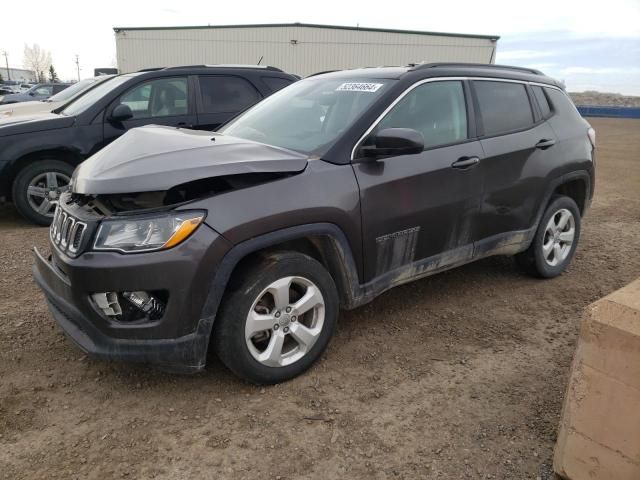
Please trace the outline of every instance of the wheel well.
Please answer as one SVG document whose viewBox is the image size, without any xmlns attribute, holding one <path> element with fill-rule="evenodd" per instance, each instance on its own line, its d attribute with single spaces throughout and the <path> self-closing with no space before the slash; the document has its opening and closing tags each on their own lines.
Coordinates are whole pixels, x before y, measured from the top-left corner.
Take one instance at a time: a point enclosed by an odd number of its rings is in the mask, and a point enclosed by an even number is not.
<svg viewBox="0 0 640 480">
<path fill-rule="evenodd" d="M 228 286 L 233 286 L 258 260 L 274 252 L 298 252 L 310 256 L 324 266 L 332 277 L 336 285 L 342 307 L 348 305 L 350 296 L 350 286 L 346 267 L 342 258 L 343 254 L 336 241 L 327 235 L 312 235 L 281 242 L 248 254 L 238 262 L 231 276 Z"/>
<path fill-rule="evenodd" d="M 16 160 L 9 171 L 7 183 L 11 187 L 16 177 L 21 170 L 39 160 L 56 160 L 64 162 L 72 166 L 75 166 L 81 162 L 82 158 L 76 153 L 67 149 L 60 148 L 58 149 L 51 149 L 34 152 L 24 155 Z M 9 198 L 12 193 L 12 188 L 9 188 Z"/>
<path fill-rule="evenodd" d="M 576 203 L 582 216 L 583 215 L 586 202 L 587 192 L 587 186 L 584 179 L 574 179 L 560 185 L 554 190 L 554 194 L 567 196 L 573 199 Z"/>
</svg>

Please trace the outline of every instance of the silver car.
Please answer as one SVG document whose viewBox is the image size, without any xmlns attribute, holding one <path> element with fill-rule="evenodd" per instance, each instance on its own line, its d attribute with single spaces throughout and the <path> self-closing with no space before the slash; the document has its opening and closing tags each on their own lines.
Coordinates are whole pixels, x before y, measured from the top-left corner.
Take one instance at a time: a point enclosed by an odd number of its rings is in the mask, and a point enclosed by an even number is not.
<svg viewBox="0 0 640 480">
<path fill-rule="evenodd" d="M 25 92 L 5 95 L 0 98 L 0 105 L 37 100 L 44 100 L 56 94 L 69 87 L 72 84 L 58 83 L 41 83 L 34 86 Z"/>
</svg>

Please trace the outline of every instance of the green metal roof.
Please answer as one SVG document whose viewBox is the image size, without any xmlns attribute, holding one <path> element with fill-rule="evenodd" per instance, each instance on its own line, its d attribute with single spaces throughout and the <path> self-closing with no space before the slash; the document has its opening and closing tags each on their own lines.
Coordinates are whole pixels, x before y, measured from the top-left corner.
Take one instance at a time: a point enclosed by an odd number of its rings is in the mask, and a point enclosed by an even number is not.
<svg viewBox="0 0 640 480">
<path fill-rule="evenodd" d="M 117 33 L 122 31 L 143 30 L 174 30 L 197 29 L 214 29 L 237 28 L 296 27 L 319 28 L 371 32 L 395 33 L 402 34 L 412 34 L 436 36 L 444 36 L 485 39 L 497 41 L 500 37 L 496 35 L 480 35 L 440 32 L 388 29 L 330 25 L 301 23 L 280 23 L 276 24 L 253 24 L 231 25 L 213 25 L 191 26 L 153 27 L 114 27 L 113 30 Z"/>
</svg>

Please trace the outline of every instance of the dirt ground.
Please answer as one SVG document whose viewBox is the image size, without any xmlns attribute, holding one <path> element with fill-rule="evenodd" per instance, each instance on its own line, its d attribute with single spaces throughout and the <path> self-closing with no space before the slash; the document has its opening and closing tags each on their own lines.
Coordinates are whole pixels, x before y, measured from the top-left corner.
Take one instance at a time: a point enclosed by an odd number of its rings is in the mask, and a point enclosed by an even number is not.
<svg viewBox="0 0 640 480">
<path fill-rule="evenodd" d="M 559 416 L 582 311 L 589 303 L 640 276 L 640 120 L 592 119 L 598 134 L 596 199 L 584 223 L 580 247 L 568 272 L 556 279 L 544 281 L 526 277 L 515 268 L 512 258 L 492 258 L 389 291 L 368 306 L 342 314 L 338 331 L 321 362 L 300 378 L 275 387 L 259 388 L 239 381 L 214 359 L 203 374 L 177 377 L 134 365 L 112 364 L 89 359 L 68 342 L 49 316 L 42 296 L 31 281 L 31 245 L 46 247 L 47 230 L 25 224 L 10 206 L 0 211 L 0 479 L 104 479 L 111 478 L 146 479 L 334 479 L 548 479 Z"/>
</svg>

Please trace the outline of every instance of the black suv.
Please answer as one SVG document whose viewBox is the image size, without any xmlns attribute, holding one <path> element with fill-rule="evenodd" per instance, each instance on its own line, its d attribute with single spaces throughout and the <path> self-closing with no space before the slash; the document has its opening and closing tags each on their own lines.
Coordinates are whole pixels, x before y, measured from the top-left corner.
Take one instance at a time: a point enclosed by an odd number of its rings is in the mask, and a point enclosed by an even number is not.
<svg viewBox="0 0 640 480">
<path fill-rule="evenodd" d="M 37 224 L 48 225 L 53 217 L 54 204 L 68 183 L 74 168 L 81 162 L 130 129 L 144 125 L 153 124 L 210 130 L 215 129 L 241 111 L 298 79 L 274 67 L 222 66 L 190 66 L 155 69 L 116 76 L 101 83 L 78 98 L 50 113 L 0 119 L 0 198 L 10 198 L 24 217 Z"/>
<path fill-rule="evenodd" d="M 259 384 L 283 381 L 303 372 L 321 355 L 333 333 L 340 308 L 350 309 L 364 304 L 391 287 L 492 255 L 513 255 L 526 271 L 543 278 L 561 274 L 573 257 L 580 234 L 581 219 L 590 204 L 594 182 L 594 132 L 580 116 L 560 84 L 536 71 L 484 65 L 431 64 L 398 68 L 373 68 L 329 73 L 304 79 L 262 101 L 214 134 L 157 126 L 134 129 L 83 163 L 74 172 L 70 190 L 61 197 L 50 232 L 52 256 L 45 258 L 36 252 L 34 274 L 58 323 L 82 349 L 101 358 L 142 361 L 182 370 L 198 370 L 204 367 L 209 345 L 236 374 Z"/>
</svg>

